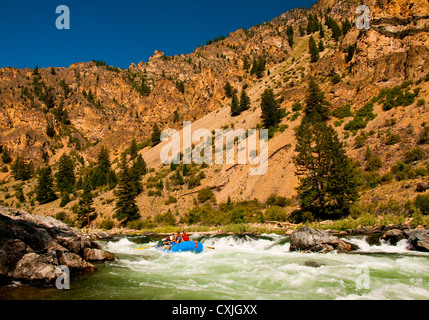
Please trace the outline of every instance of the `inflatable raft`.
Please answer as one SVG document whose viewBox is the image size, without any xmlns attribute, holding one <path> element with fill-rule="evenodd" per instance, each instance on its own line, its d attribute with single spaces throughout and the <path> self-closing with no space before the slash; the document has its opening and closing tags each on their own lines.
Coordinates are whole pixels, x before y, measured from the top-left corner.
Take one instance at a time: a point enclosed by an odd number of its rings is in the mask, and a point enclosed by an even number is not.
<svg viewBox="0 0 429 320">
<path fill-rule="evenodd" d="M 161 245 L 159 244 L 155 247 L 159 250 L 169 252 L 192 252 L 199 253 L 203 251 L 203 247 L 202 243 L 195 241 L 185 241 L 177 244 L 165 245 L 166 244 Z"/>
</svg>

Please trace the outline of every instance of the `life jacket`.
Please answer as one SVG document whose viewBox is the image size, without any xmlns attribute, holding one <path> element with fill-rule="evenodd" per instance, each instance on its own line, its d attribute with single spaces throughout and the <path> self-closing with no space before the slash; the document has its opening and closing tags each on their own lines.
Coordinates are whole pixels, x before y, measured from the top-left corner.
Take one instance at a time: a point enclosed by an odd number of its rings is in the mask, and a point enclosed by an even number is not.
<svg viewBox="0 0 429 320">
<path fill-rule="evenodd" d="M 189 241 L 190 240 L 187 234 L 185 233 L 184 232 L 182 237 L 183 241 Z"/>
</svg>

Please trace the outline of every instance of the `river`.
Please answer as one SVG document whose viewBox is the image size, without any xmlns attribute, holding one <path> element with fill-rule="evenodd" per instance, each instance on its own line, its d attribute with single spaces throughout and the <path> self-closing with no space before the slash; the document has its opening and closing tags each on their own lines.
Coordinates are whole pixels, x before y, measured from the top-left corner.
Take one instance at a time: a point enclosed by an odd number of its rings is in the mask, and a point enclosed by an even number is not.
<svg viewBox="0 0 429 320">
<path fill-rule="evenodd" d="M 115 253 L 116 261 L 98 264 L 99 271 L 95 273 L 71 277 L 70 290 L 59 290 L 54 287 L 42 288 L 35 288 L 20 286 L 0 290 L 0 299 L 111 300 L 238 300 L 292 300 L 375 299 L 379 300 L 406 299 L 429 299 L 429 253 L 421 253 L 407 250 L 406 241 L 401 241 L 395 247 L 384 243 L 369 245 L 364 237 L 348 238 L 361 248 L 352 254 L 326 253 L 328 254 L 289 252 L 289 241 L 287 236 L 271 234 L 266 234 L 259 236 L 241 236 L 225 235 L 207 236 L 193 235 L 192 239 L 201 241 L 205 247 L 201 254 L 160 252 L 154 248 L 134 250 L 139 247 L 155 244 L 160 238 L 145 236 L 128 236 L 100 242 L 103 248 Z M 210 250 L 207 246 L 215 247 Z"/>
</svg>

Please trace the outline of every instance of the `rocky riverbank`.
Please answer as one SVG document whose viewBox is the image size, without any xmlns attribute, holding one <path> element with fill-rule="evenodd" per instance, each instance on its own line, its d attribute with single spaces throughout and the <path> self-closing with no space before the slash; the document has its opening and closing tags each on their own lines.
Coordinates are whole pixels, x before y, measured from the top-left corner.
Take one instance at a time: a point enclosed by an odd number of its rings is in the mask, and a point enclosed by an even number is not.
<svg viewBox="0 0 429 320">
<path fill-rule="evenodd" d="M 97 267 L 91 263 L 115 260 L 114 254 L 104 250 L 87 235 L 83 235 L 77 230 L 72 228 L 61 222 L 50 217 L 42 217 L 22 211 L 0 206 L 0 286 L 7 285 L 14 281 L 18 281 L 23 284 L 40 285 L 52 284 L 58 276 L 57 266 L 67 266 L 72 274 L 97 271 Z"/>
<path fill-rule="evenodd" d="M 341 253 L 357 250 L 357 246 L 340 236 L 353 235 L 376 235 L 378 238 L 386 241 L 392 245 L 396 245 L 397 242 L 405 239 L 408 243 L 409 250 L 429 252 L 429 230 L 423 229 L 411 229 L 404 226 L 393 226 L 389 228 L 380 229 L 376 228 L 367 228 L 355 229 L 335 235 L 331 232 L 307 227 L 303 227 L 295 231 L 290 234 L 290 251 L 313 252 L 329 252 L 335 250 Z"/>
</svg>

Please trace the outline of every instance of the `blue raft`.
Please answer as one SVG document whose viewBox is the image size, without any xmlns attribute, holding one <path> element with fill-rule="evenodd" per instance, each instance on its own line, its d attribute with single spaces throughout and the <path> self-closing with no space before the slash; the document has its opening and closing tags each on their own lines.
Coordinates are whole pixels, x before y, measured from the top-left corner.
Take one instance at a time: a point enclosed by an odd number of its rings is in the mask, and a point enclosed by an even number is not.
<svg viewBox="0 0 429 320">
<path fill-rule="evenodd" d="M 200 253 L 203 251 L 203 247 L 202 243 L 195 241 L 185 241 L 177 244 L 165 245 L 158 245 L 155 247 L 159 250 L 169 252 L 191 252 Z"/>
</svg>

